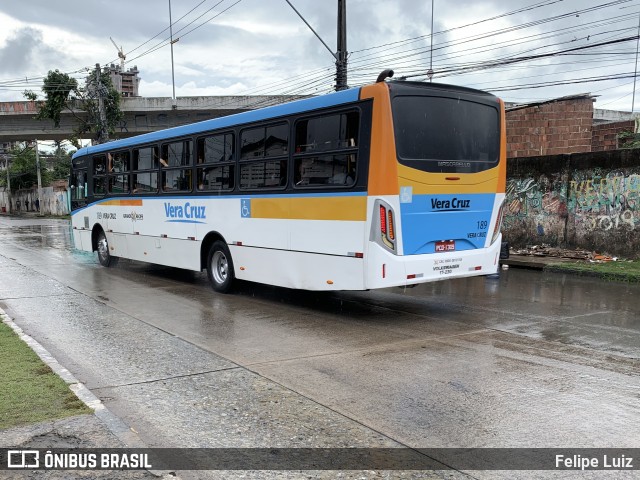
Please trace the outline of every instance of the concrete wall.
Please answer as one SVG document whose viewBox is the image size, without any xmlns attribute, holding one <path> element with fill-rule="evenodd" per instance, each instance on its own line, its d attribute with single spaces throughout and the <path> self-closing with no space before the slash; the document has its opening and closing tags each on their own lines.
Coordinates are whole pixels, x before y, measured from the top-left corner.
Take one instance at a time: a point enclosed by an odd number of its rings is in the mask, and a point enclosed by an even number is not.
<svg viewBox="0 0 640 480">
<path fill-rule="evenodd" d="M 507 187 L 507 205 L 503 232 L 507 240 L 515 247 L 544 243 L 571 248 L 579 248 L 632 258 L 640 258 L 640 149 L 512 159 L 508 160 Z"/>
<path fill-rule="evenodd" d="M 307 96 L 273 96 L 185 97 L 177 97 L 175 108 L 171 98 L 138 97 L 122 97 L 121 108 L 125 116 L 115 129 L 114 138 L 123 138 L 200 121 L 300 99 Z M 33 118 L 38 110 L 36 102 L 23 101 L 19 102 L 0 102 L 0 142 L 7 142 L 39 139 L 46 140 L 67 140 L 77 126 L 77 117 L 86 118 L 86 113 L 77 108 L 73 111 L 68 110 L 62 111 L 60 128 L 55 128 L 50 120 L 37 120 Z"/>
<path fill-rule="evenodd" d="M 11 205 L 7 205 L 8 196 L 6 191 L 0 191 L 0 212 L 6 213 L 17 214 L 28 212 L 37 212 L 35 201 L 38 197 L 38 191 L 35 187 L 34 189 L 26 189 L 13 192 L 10 198 Z M 42 187 L 43 194 L 40 200 L 40 209 L 44 214 L 61 216 L 69 214 L 68 201 L 68 193 L 66 189 L 50 187 Z"/>
</svg>

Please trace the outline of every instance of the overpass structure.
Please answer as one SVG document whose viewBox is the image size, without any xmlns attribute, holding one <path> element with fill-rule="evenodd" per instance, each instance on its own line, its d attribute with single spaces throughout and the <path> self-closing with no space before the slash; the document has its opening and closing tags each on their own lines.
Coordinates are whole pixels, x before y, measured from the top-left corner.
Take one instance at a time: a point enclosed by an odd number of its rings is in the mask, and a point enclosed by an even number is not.
<svg viewBox="0 0 640 480">
<path fill-rule="evenodd" d="M 121 109 L 124 115 L 112 138 L 123 138 L 200 121 L 305 98 L 300 96 L 222 96 L 220 97 L 181 97 L 176 99 L 176 103 L 170 98 L 136 97 L 122 98 Z M 78 120 L 86 115 L 83 111 L 73 109 L 62 112 L 60 125 L 57 129 L 50 120 L 38 120 L 34 118 L 38 111 L 36 101 L 20 101 L 18 102 L 0 102 L 0 142 L 43 140 L 54 140 L 58 141 L 70 138 Z"/>
</svg>

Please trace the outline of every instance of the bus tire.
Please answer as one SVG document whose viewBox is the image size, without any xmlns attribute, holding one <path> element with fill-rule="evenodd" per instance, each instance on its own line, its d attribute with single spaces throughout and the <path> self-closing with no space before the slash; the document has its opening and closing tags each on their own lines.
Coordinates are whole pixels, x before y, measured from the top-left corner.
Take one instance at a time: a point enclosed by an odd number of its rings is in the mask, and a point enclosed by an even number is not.
<svg viewBox="0 0 640 480">
<path fill-rule="evenodd" d="M 104 232 L 100 231 L 97 241 L 97 247 L 98 259 L 100 264 L 105 267 L 114 267 L 117 263 L 118 257 L 112 256 L 109 252 L 109 248 L 108 241 Z"/>
<path fill-rule="evenodd" d="M 213 243 L 208 254 L 207 267 L 208 276 L 214 290 L 220 293 L 227 293 L 231 291 L 235 277 L 233 263 L 230 252 L 227 245 L 222 241 L 218 240 Z"/>
</svg>

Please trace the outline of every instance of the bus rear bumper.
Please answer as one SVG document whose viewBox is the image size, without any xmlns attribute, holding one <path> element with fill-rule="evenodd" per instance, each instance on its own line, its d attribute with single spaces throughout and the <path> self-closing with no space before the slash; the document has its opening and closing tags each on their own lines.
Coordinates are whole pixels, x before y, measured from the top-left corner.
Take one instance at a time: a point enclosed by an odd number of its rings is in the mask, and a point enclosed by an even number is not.
<svg viewBox="0 0 640 480">
<path fill-rule="evenodd" d="M 501 248 L 501 235 L 489 248 L 433 254 L 399 256 L 394 255 L 375 243 L 370 244 L 367 263 L 369 268 L 366 274 L 366 288 L 370 289 L 412 285 L 455 278 L 461 278 L 494 274 L 499 270 L 499 264 Z"/>
</svg>

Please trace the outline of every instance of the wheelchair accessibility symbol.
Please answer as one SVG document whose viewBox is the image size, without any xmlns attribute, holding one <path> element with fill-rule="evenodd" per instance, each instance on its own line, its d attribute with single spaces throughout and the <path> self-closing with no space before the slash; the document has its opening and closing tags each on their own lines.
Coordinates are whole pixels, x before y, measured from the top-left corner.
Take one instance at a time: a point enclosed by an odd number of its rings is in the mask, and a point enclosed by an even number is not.
<svg viewBox="0 0 640 480">
<path fill-rule="evenodd" d="M 244 218 L 251 218 L 251 200 L 249 199 L 241 199 L 241 217 Z"/>
</svg>

